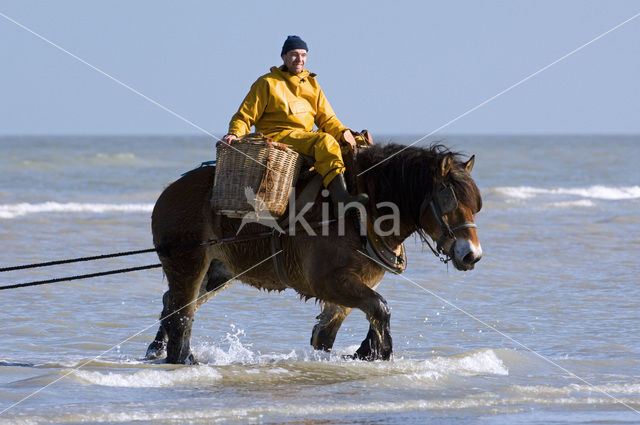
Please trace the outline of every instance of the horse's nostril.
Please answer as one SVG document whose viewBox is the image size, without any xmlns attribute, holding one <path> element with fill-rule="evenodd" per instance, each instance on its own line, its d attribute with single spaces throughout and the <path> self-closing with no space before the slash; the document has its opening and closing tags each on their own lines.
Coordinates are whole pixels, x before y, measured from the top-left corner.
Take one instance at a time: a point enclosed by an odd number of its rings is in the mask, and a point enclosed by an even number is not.
<svg viewBox="0 0 640 425">
<path fill-rule="evenodd" d="M 464 256 L 463 261 L 466 264 L 474 264 L 480 260 L 481 259 L 481 255 L 476 257 L 473 252 L 470 252 Z"/>
</svg>

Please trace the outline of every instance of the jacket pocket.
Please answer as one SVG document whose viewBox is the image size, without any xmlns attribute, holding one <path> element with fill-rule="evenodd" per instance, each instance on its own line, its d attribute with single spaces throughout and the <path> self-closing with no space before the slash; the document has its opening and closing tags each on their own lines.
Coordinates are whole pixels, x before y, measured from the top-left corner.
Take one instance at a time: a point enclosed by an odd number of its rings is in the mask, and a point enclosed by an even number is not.
<svg viewBox="0 0 640 425">
<path fill-rule="evenodd" d="M 308 113 L 312 112 L 312 108 L 310 104 L 305 100 L 299 100 L 295 101 L 292 101 L 288 102 L 289 106 L 290 113 L 295 115 L 299 114 Z"/>
</svg>

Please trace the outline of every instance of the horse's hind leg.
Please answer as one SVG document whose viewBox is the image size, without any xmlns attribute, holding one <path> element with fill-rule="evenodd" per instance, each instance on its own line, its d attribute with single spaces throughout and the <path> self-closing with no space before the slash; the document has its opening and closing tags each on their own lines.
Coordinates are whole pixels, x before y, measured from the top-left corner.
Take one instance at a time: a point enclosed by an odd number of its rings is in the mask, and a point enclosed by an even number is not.
<svg viewBox="0 0 640 425">
<path fill-rule="evenodd" d="M 206 275 L 201 284 L 196 305 L 196 310 L 203 304 L 208 301 L 233 282 L 233 276 L 222 262 L 216 259 L 213 259 L 210 264 Z"/>
<path fill-rule="evenodd" d="M 325 303 L 320 314 L 316 318 L 318 320 L 313 329 L 310 344 L 317 350 L 331 351 L 338 331 L 344 320 L 351 311 L 351 308 L 346 307 L 330 303 Z"/>
<path fill-rule="evenodd" d="M 146 360 L 155 360 L 166 356 L 166 347 L 168 339 L 168 335 L 162 323 L 162 318 L 168 316 L 169 300 L 168 301 L 169 291 L 165 291 L 162 298 L 163 302 L 163 309 L 160 316 L 161 322 L 155 337 L 147 349 L 145 357 Z"/>
<path fill-rule="evenodd" d="M 170 257 L 161 257 L 163 268 L 168 281 L 169 289 L 166 299 L 167 303 L 162 320 L 162 325 L 168 336 L 166 362 L 183 364 L 196 363 L 190 349 L 190 339 L 197 298 L 202 281 L 208 269 L 210 261 L 207 257 L 205 248 L 195 248 L 193 249 L 186 249 L 171 253 Z"/>
<path fill-rule="evenodd" d="M 196 304 L 196 309 L 216 295 L 220 291 L 230 284 L 232 276 L 223 263 L 215 259 L 210 263 L 207 273 L 201 283 Z M 161 323 L 153 342 L 148 347 L 145 358 L 148 360 L 155 360 L 166 356 L 166 350 L 168 338 L 168 334 L 165 327 Z M 161 315 L 161 319 L 170 314 L 169 291 L 163 294 L 163 310 Z"/>
</svg>

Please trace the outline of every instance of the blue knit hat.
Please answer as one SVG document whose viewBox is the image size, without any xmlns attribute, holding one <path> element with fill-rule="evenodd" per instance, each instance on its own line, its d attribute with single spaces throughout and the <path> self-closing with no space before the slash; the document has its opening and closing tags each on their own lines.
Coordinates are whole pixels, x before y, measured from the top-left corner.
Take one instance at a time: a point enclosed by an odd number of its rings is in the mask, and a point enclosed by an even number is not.
<svg viewBox="0 0 640 425">
<path fill-rule="evenodd" d="M 289 35 L 285 41 L 282 48 L 281 56 L 286 54 L 289 50 L 302 49 L 308 51 L 307 44 L 299 37 L 295 35 Z"/>
</svg>

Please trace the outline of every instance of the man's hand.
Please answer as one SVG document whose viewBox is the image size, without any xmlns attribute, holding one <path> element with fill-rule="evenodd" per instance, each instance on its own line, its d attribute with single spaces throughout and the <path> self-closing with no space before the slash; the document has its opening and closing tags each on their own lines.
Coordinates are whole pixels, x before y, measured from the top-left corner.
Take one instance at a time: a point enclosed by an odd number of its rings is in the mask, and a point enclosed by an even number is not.
<svg viewBox="0 0 640 425">
<path fill-rule="evenodd" d="M 226 134 L 221 140 L 224 144 L 231 145 L 232 142 L 238 138 L 233 134 Z"/>
<path fill-rule="evenodd" d="M 341 141 L 343 145 L 347 145 L 348 144 L 351 148 L 351 149 L 355 150 L 357 144 L 353 134 L 350 129 L 348 129 L 343 132 L 342 136 Z"/>
</svg>

